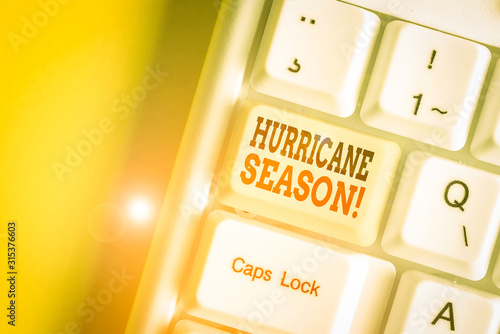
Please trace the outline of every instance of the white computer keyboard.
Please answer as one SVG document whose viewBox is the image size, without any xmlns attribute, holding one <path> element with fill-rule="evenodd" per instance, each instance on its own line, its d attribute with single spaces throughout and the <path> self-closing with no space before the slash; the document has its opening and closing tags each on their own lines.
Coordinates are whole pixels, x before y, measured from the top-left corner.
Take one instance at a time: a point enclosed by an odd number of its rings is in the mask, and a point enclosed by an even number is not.
<svg viewBox="0 0 500 334">
<path fill-rule="evenodd" d="M 254 0 L 224 2 L 179 155 L 128 327 L 128 333 L 218 334 L 225 333 L 315 334 L 352 333 L 429 333 L 498 334 L 500 330 L 500 263 L 498 239 L 500 224 L 500 63 L 500 3 L 492 0 L 482 2 L 394 0 L 377 1 L 295 0 Z"/>
</svg>

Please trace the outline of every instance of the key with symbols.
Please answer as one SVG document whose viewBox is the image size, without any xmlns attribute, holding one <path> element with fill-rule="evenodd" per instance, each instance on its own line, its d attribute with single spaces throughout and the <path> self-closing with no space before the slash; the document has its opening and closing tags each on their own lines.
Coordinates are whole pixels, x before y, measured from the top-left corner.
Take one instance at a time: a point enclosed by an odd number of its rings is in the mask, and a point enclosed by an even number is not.
<svg viewBox="0 0 500 334">
<path fill-rule="evenodd" d="M 500 176 L 452 161 L 436 157 L 420 151 L 414 151 L 408 157 L 382 242 L 383 248 L 390 254 L 473 280 L 479 280 L 485 275 L 499 229 L 500 219 Z"/>
<path fill-rule="evenodd" d="M 379 28 L 380 21 L 376 15 L 361 8 L 335 1 L 325 0 L 279 0 L 274 2 L 251 79 L 252 85 L 257 91 L 345 118 L 354 112 L 363 77 Z"/>
<path fill-rule="evenodd" d="M 491 57 L 490 51 L 485 47 L 476 43 L 419 26 L 401 21 L 393 21 L 387 25 L 361 111 L 361 118 L 368 125 L 454 151 L 461 149 L 465 144 L 478 99 Z"/>
</svg>

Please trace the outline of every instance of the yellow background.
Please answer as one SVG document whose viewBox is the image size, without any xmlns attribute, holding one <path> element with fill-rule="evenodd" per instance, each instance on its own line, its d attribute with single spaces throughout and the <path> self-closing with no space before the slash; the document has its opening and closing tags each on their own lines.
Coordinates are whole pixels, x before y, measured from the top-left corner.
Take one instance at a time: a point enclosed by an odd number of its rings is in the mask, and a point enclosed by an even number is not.
<svg viewBox="0 0 500 334">
<path fill-rule="evenodd" d="M 2 80 L 0 95 L 0 296 L 2 313 L 0 333 L 123 333 L 130 311 L 158 214 L 216 17 L 220 1 L 204 0 L 126 0 L 122 1 L 44 0 L 7 1 L 0 14 L 0 76 Z M 17 222 L 16 296 L 17 314 L 15 329 L 7 325 L 7 224 L 11 219 Z M 129 213 L 130 203 L 139 197 L 151 205 L 152 211 L 147 219 L 134 219 Z M 135 95 L 127 108 L 124 98 Z M 116 279 L 117 273 L 124 273 L 126 280 Z M 152 72 L 163 73 L 155 81 Z M 88 137 L 89 132 L 95 135 L 93 144 Z M 144 89 L 144 80 L 153 88 Z M 73 151 L 82 153 L 76 159 Z"/>
</svg>

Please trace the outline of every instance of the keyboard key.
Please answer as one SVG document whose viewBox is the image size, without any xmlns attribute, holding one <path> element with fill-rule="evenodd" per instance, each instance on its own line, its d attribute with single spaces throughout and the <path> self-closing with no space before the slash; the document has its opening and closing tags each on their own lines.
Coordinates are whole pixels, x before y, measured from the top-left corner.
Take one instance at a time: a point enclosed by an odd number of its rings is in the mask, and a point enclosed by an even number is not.
<svg viewBox="0 0 500 334">
<path fill-rule="evenodd" d="M 398 333 L 413 334 L 427 333 L 444 334 L 454 333 L 459 334 L 498 334 L 500 329 L 500 297 L 461 286 L 440 278 L 414 271 L 408 271 L 403 274 L 398 288 L 385 331 L 388 334 Z"/>
<path fill-rule="evenodd" d="M 405 22 L 393 21 L 387 25 L 361 111 L 361 119 L 369 125 L 387 131 L 454 151 L 461 149 L 465 144 L 472 119 L 485 76 L 488 68 L 491 55 L 487 48 L 473 42 Z"/>
<path fill-rule="evenodd" d="M 360 88 L 365 71 L 379 28 L 380 21 L 376 15 L 363 9 L 335 1 L 325 0 L 281 0 L 274 3 L 260 48 L 251 80 L 253 88 L 260 92 L 342 117 L 347 117 L 354 112 Z"/>
<path fill-rule="evenodd" d="M 208 217 L 187 287 L 187 294 L 183 300 L 187 313 L 251 333 L 374 333 L 378 331 L 396 271 L 391 263 L 368 256 L 328 245 L 320 245 L 318 241 L 287 231 L 246 219 L 227 212 L 215 211 Z"/>
<path fill-rule="evenodd" d="M 416 151 L 409 154 L 405 167 L 405 172 L 400 182 L 382 242 L 383 248 L 390 254 L 473 280 L 479 280 L 485 275 L 499 229 L 500 217 L 500 176 L 451 161 L 428 155 L 427 153 Z"/>
<path fill-rule="evenodd" d="M 281 221 L 302 228 L 364 246 L 372 244 L 376 238 L 395 170 L 400 156 L 399 146 L 392 142 L 349 130 L 318 120 L 265 105 L 248 102 L 241 110 L 229 145 L 216 194 L 218 200 L 228 206 Z"/>
<path fill-rule="evenodd" d="M 477 128 L 476 129 L 471 146 L 471 153 L 476 157 L 481 160 L 500 166 L 500 62 L 497 62 L 493 77 L 490 83 L 488 91 Z"/>
<path fill-rule="evenodd" d="M 186 320 L 180 320 L 176 325 L 174 329 L 173 334 L 228 334 L 228 332 L 212 328 L 192 321 Z"/>
</svg>

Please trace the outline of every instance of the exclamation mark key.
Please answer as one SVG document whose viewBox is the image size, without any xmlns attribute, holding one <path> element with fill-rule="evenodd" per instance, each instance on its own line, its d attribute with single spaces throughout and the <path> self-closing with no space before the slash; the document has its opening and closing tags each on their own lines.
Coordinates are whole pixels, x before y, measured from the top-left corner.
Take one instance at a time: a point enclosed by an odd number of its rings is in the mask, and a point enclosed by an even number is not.
<svg viewBox="0 0 500 334">
<path fill-rule="evenodd" d="M 360 113 L 361 120 L 368 125 L 379 129 L 453 151 L 458 151 L 465 146 L 476 108 L 491 58 L 491 52 L 483 45 L 438 31 L 394 19 L 386 25 Z M 433 139 L 439 131 L 439 140 Z"/>
</svg>

